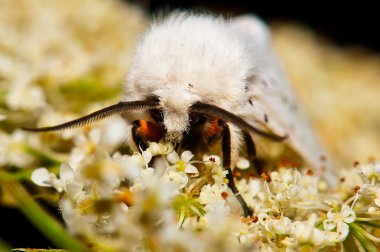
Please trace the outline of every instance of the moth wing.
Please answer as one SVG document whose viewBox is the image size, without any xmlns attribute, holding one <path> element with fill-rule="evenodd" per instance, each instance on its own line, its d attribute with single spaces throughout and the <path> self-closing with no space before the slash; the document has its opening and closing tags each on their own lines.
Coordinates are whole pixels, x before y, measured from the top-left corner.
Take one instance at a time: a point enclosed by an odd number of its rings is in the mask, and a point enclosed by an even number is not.
<svg viewBox="0 0 380 252">
<path fill-rule="evenodd" d="M 270 35 L 268 30 L 263 22 L 253 16 L 242 16 L 232 20 L 231 24 L 236 32 L 247 46 L 248 54 L 252 59 L 252 73 L 247 82 L 247 97 L 243 117 L 252 124 L 259 125 L 279 135 L 288 135 L 287 144 L 295 151 L 316 171 L 320 172 L 329 183 L 331 185 L 335 184 L 337 177 L 333 175 L 331 163 L 327 160 L 323 162 L 321 156 L 326 156 L 317 139 L 301 108 L 299 108 L 297 100 L 283 72 L 279 61 L 273 51 L 270 44 Z"/>
</svg>

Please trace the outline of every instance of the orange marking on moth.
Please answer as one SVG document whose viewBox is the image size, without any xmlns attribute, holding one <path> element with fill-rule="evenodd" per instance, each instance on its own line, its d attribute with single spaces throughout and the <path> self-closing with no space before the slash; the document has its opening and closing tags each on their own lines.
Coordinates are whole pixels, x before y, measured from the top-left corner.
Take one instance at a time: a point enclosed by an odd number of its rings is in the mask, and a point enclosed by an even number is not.
<svg viewBox="0 0 380 252">
<path fill-rule="evenodd" d="M 211 123 L 209 123 L 207 128 L 205 132 L 205 135 L 207 139 L 212 138 L 221 133 L 222 129 L 222 128 L 219 124 L 219 118 L 215 118 Z"/>
<path fill-rule="evenodd" d="M 149 141 L 157 141 L 161 140 L 163 133 L 163 129 L 156 124 L 145 120 L 140 120 L 139 123 L 140 123 L 140 127 L 137 130 L 137 132 L 140 136 Z"/>
</svg>

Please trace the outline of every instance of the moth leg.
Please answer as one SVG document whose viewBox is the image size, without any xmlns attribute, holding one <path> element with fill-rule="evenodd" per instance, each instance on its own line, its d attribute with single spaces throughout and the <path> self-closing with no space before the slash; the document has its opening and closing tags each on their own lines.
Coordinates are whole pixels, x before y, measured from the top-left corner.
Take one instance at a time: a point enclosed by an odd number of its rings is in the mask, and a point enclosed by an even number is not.
<svg viewBox="0 0 380 252">
<path fill-rule="evenodd" d="M 143 149 L 141 150 L 146 150 L 148 146 L 147 145 L 147 141 L 156 142 L 157 142 L 162 139 L 164 132 L 162 128 L 156 124 L 145 120 L 136 120 L 132 122 L 132 136 L 133 140 L 137 147 Z"/>
<path fill-rule="evenodd" d="M 231 155 L 232 151 L 231 146 L 231 135 L 230 128 L 227 123 L 223 122 L 220 120 L 222 128 L 222 143 L 223 163 L 224 169 L 225 169 L 229 172 L 226 176 L 228 180 L 228 185 L 229 187 L 232 191 L 242 207 L 244 212 L 244 217 L 252 216 L 253 213 L 239 192 L 235 184 L 234 179 L 231 168 Z"/>
<path fill-rule="evenodd" d="M 263 173 L 264 172 L 264 168 L 263 165 L 258 158 L 256 150 L 256 146 L 251 136 L 248 132 L 244 131 L 243 130 L 243 135 L 244 141 L 246 145 L 246 150 L 248 157 L 253 164 L 256 170 L 259 175 Z"/>
</svg>

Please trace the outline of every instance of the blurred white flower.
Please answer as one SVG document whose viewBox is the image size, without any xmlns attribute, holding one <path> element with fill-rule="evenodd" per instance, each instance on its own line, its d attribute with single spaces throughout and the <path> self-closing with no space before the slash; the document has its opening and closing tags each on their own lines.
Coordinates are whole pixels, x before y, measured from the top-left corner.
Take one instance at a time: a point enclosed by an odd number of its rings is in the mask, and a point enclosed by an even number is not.
<svg viewBox="0 0 380 252">
<path fill-rule="evenodd" d="M 35 157 L 27 151 L 28 144 L 32 142 L 36 136 L 31 136 L 24 132 L 20 130 L 16 130 L 10 135 L 0 132 L 0 166 L 8 165 L 12 166 L 16 166 L 19 168 L 26 168 L 33 164 Z"/>
<path fill-rule="evenodd" d="M 377 188 L 375 193 L 376 199 L 375 197 L 374 201 L 376 205 L 376 206 L 380 207 L 380 188 Z"/>
<path fill-rule="evenodd" d="M 54 173 L 50 173 L 46 168 L 43 167 L 35 169 L 32 173 L 31 178 L 31 179 L 36 185 L 44 187 L 54 187 L 58 192 L 62 192 L 63 189 L 61 179 L 60 181 Z"/>
<path fill-rule="evenodd" d="M 153 156 L 160 155 L 166 155 L 173 152 L 174 148 L 172 144 L 173 143 L 167 142 L 169 143 L 163 142 L 158 143 L 154 142 L 152 142 L 148 145 L 150 146 L 147 148 Z"/>
<path fill-rule="evenodd" d="M 292 221 L 287 217 L 281 216 L 278 218 L 271 218 L 266 225 L 268 230 L 269 231 L 273 233 L 281 235 L 285 235 L 290 233 L 292 228 Z"/>
<path fill-rule="evenodd" d="M 62 163 L 60 167 L 60 178 L 62 185 L 63 189 L 67 194 L 68 197 L 74 201 L 79 200 L 84 196 L 85 192 L 83 191 L 84 185 L 79 179 L 79 176 L 75 174 L 74 170 L 70 167 L 70 165 L 66 163 Z"/>
<path fill-rule="evenodd" d="M 364 178 L 368 179 L 369 182 L 374 182 L 379 180 L 380 174 L 380 163 L 368 163 L 370 164 L 365 164 L 360 166 L 361 174 Z"/>
<path fill-rule="evenodd" d="M 239 157 L 236 163 L 236 167 L 243 170 L 246 169 L 248 169 L 250 167 L 250 163 L 249 160 L 245 159 L 247 158 Z"/>
<path fill-rule="evenodd" d="M 230 212 L 230 207 L 227 205 L 225 200 L 218 200 L 211 203 L 208 203 L 205 207 L 206 214 L 204 216 L 204 220 L 211 225 L 217 225 L 221 223 L 221 220 L 225 219 L 226 217 Z"/>
<path fill-rule="evenodd" d="M 22 84 L 13 85 L 11 89 L 9 89 L 9 93 L 7 94 L 6 101 L 8 107 L 12 110 L 16 110 L 35 111 L 43 108 L 47 106 L 44 93 L 40 87 L 36 86 L 28 85 L 21 83 Z"/>
</svg>

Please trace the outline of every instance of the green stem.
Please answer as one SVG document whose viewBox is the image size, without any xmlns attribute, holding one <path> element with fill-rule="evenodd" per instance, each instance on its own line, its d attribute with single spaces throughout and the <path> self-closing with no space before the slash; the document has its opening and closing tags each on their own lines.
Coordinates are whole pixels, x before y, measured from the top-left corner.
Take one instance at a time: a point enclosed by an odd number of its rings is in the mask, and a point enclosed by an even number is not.
<svg viewBox="0 0 380 252">
<path fill-rule="evenodd" d="M 0 252 L 7 252 L 11 250 L 11 248 L 5 241 L 0 238 Z"/>
<path fill-rule="evenodd" d="M 365 221 L 356 221 L 357 224 L 370 226 L 375 228 L 380 229 L 380 224 L 378 223 L 371 222 Z"/>
<path fill-rule="evenodd" d="M 86 251 L 83 245 L 65 231 L 65 230 L 60 223 L 43 209 L 29 194 L 20 183 L 8 181 L 3 183 L 9 190 L 13 195 L 17 203 L 18 207 L 22 212 L 29 220 L 32 223 L 50 240 L 56 245 L 61 248 L 68 249 L 69 251 L 73 251 L 77 252 Z"/>
<path fill-rule="evenodd" d="M 365 251 L 372 252 L 376 252 L 377 250 L 376 246 L 367 238 L 363 232 L 364 231 L 361 227 L 354 223 L 349 223 L 350 231 L 352 234 L 359 242 L 364 249 Z"/>
<path fill-rule="evenodd" d="M 25 170 L 16 172 L 7 172 L 3 170 L 0 169 L 0 180 L 3 181 L 18 181 L 24 179 L 30 179 L 32 171 L 28 169 L 29 170 Z"/>
</svg>

